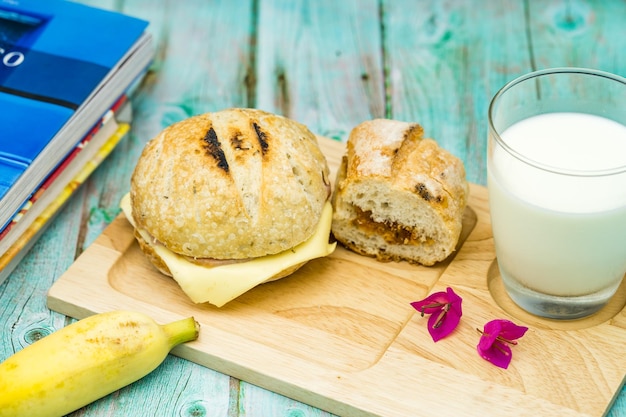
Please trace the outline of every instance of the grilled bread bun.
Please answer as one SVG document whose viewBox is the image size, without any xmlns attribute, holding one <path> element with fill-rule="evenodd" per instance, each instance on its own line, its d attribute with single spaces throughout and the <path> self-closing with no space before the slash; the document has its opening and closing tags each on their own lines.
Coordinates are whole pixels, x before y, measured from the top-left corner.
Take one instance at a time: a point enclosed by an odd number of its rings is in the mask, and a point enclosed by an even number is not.
<svg viewBox="0 0 626 417">
<path fill-rule="evenodd" d="M 290 274 L 307 261 L 301 260 L 270 267 L 266 263 L 255 268 L 243 265 L 253 261 L 292 252 L 313 238 L 323 224 L 322 216 L 330 207 L 330 193 L 329 168 L 315 137 L 305 126 L 292 120 L 259 110 L 234 108 L 191 117 L 168 127 L 146 144 L 132 175 L 126 211 L 135 231 L 140 247 L 158 270 L 174 277 L 194 301 L 223 305 L 223 295 L 214 297 L 207 288 L 197 289 L 202 285 L 216 285 L 204 276 L 205 284 L 188 282 L 190 263 L 195 271 L 220 269 L 219 280 L 236 279 L 243 274 L 260 274 L 255 284 Z M 335 248 L 327 245 L 330 232 L 330 219 L 325 234 L 326 253 Z M 186 261 L 185 267 L 180 266 L 169 258 Z M 184 276 L 178 276 L 174 269 L 184 269 Z M 232 287 L 234 283 L 224 282 L 225 286 Z"/>
<path fill-rule="evenodd" d="M 332 233 L 336 239 L 350 249 L 358 253 L 374 257 L 381 261 L 405 261 L 427 265 L 432 265 L 447 258 L 454 250 L 462 230 L 462 218 L 467 202 L 469 190 L 462 161 L 438 146 L 433 139 L 425 139 L 422 127 L 417 124 L 385 119 L 376 119 L 360 124 L 352 130 L 347 143 L 347 149 L 338 172 L 333 197 L 333 212 Z"/>
</svg>

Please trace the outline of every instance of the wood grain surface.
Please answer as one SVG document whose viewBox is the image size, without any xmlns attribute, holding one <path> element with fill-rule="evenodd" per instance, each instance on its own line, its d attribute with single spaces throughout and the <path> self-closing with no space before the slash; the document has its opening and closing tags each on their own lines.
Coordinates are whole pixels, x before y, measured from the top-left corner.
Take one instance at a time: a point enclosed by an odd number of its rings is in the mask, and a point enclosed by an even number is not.
<svg viewBox="0 0 626 417">
<path fill-rule="evenodd" d="M 119 214 L 118 201 L 128 191 L 130 174 L 145 142 L 166 126 L 191 115 L 228 107 L 257 107 L 292 117 L 306 124 L 317 133 L 343 141 L 353 126 L 374 116 L 421 122 L 428 134 L 464 160 L 470 182 L 486 184 L 486 112 L 490 99 L 504 83 L 530 70 L 559 66 L 591 67 L 626 76 L 625 2 L 616 0 L 505 0 L 501 1 L 407 0 L 249 0 L 245 1 L 215 0 L 80 0 L 86 3 L 148 19 L 158 48 L 150 74 L 133 99 L 135 117 L 131 133 L 65 207 L 13 274 L 0 287 L 0 360 L 41 337 L 73 320 L 46 307 L 46 294 L 50 287 Z M 74 416 L 106 416 L 326 417 L 332 414 L 172 355 L 148 377 L 76 412 Z M 561 353 L 561 359 L 574 356 L 586 365 L 596 358 L 582 345 Z M 607 413 L 609 417 L 626 415 L 626 391 L 621 390 Z M 608 348 L 624 346 L 612 339 L 602 340 Z M 512 407 L 503 396 L 501 407 Z M 485 415 L 500 415 L 498 407 Z M 399 399 L 404 391 L 388 394 Z M 535 414 L 550 415 L 539 407 Z"/>
<path fill-rule="evenodd" d="M 113 310 L 128 309 L 144 311 L 163 323 L 191 315 L 202 325 L 199 340 L 175 350 L 175 354 L 208 367 L 337 414 L 348 416 L 430 416 L 433 408 L 445 415 L 483 416 L 500 405 L 500 396 L 507 396 L 508 404 L 497 413 L 503 417 L 533 414 L 538 408 L 551 415 L 601 415 L 606 411 L 626 374 L 626 363 L 620 359 L 626 339 L 623 291 L 598 313 L 585 319 L 565 322 L 538 318 L 523 312 L 506 296 L 497 271 L 486 188 L 472 185 L 460 245 L 453 257 L 430 268 L 397 262 L 383 263 L 340 248 L 328 257 L 311 261 L 287 279 L 260 285 L 221 308 L 191 302 L 174 281 L 156 271 L 135 242 L 132 227 L 121 214 L 50 289 L 48 303 L 51 309 L 76 318 Z M 464 300 L 464 317 L 452 336 L 436 344 L 428 336 L 425 319 L 409 305 L 435 291 L 443 291 L 450 285 Z M 476 352 L 478 332 L 487 321 L 502 317 L 530 327 L 528 333 L 513 350 L 513 364 L 505 371 L 486 362 Z M 346 145 L 326 138 L 319 141 L 335 174 Z M 446 401 L 450 391 L 455 393 L 455 402 Z M 488 389 L 495 395 L 483 397 Z M 426 374 L 429 384 L 423 384 Z"/>
</svg>

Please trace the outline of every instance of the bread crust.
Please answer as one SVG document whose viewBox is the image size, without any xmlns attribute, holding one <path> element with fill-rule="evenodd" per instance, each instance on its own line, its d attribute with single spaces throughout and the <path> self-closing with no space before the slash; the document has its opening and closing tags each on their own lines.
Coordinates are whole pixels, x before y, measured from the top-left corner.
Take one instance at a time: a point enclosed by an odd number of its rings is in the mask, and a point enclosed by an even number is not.
<svg viewBox="0 0 626 417">
<path fill-rule="evenodd" d="M 309 238 L 314 232 L 330 192 L 329 169 L 315 137 L 305 126 L 287 118 L 259 110 L 234 108 L 217 112 L 198 115 L 171 125 L 146 144 L 132 175 L 130 194 L 133 218 L 137 226 L 144 229 L 171 251 L 190 257 L 221 259 L 246 259 L 278 253 L 293 247 Z"/>
<path fill-rule="evenodd" d="M 375 119 L 356 126 L 349 136 L 346 153 L 338 172 L 333 199 L 334 210 L 332 231 L 335 238 L 345 246 L 358 253 L 375 257 L 381 261 L 406 261 L 427 265 L 431 265 L 448 257 L 455 248 L 461 232 L 463 213 L 467 204 L 469 189 L 462 161 L 442 148 L 433 140 L 424 138 L 423 128 L 417 124 L 385 119 Z"/>
</svg>

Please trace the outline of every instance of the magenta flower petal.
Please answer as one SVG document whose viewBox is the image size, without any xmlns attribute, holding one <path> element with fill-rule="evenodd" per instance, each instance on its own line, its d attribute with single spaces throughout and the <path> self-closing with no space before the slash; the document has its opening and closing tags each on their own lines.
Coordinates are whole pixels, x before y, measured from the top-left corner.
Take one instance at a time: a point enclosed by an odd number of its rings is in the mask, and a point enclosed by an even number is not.
<svg viewBox="0 0 626 417">
<path fill-rule="evenodd" d="M 422 315 L 430 314 L 428 322 L 428 330 L 434 342 L 440 340 L 448 335 L 456 328 L 460 321 L 462 314 L 462 299 L 452 289 L 448 287 L 445 292 L 437 292 L 432 294 L 423 300 L 410 303 Z"/>
<path fill-rule="evenodd" d="M 510 345 L 518 344 L 516 340 L 522 337 L 529 328 L 523 326 L 519 326 L 508 320 L 501 319 L 497 319 L 486 323 L 477 347 L 477 351 L 481 357 L 495 365 L 500 367 L 506 369 L 510 363 L 512 358 L 512 352 Z"/>
<path fill-rule="evenodd" d="M 523 326 L 519 326 L 510 321 L 506 320 L 495 320 L 492 322 L 499 322 L 500 328 L 499 335 L 503 338 L 509 340 L 516 340 L 522 337 L 527 332 L 528 328 Z"/>
<path fill-rule="evenodd" d="M 437 292 L 430 295 L 424 299 L 420 301 L 412 302 L 411 304 L 413 308 L 420 312 L 422 315 L 427 314 L 432 314 L 441 310 L 443 306 L 448 303 L 448 296 L 446 292 Z"/>
<path fill-rule="evenodd" d="M 447 289 L 447 294 L 450 305 L 450 309 L 453 310 L 453 315 L 458 315 L 459 320 L 462 315 L 462 298 L 455 293 L 449 286 Z"/>
<path fill-rule="evenodd" d="M 512 352 L 510 347 L 506 343 L 502 343 L 498 341 L 494 341 L 494 343 L 487 349 L 482 349 L 478 348 L 478 352 L 480 356 L 484 359 L 501 368 L 507 369 L 511 361 L 512 357 Z"/>
<path fill-rule="evenodd" d="M 428 323 L 428 330 L 434 342 L 438 341 L 450 334 L 456 328 L 460 321 L 461 315 L 453 312 L 452 308 L 445 310 L 441 310 L 440 312 L 432 314 L 429 318 Z"/>
</svg>

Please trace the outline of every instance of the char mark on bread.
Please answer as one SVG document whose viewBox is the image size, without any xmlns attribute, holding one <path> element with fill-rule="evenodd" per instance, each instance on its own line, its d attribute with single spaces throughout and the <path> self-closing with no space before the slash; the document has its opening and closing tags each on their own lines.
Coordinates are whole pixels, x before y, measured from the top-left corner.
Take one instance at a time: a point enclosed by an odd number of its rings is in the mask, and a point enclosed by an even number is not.
<svg viewBox="0 0 626 417">
<path fill-rule="evenodd" d="M 234 149 L 238 151 L 247 151 L 251 149 L 252 148 L 251 144 L 247 142 L 243 136 L 242 132 L 238 131 L 235 131 L 231 137 L 230 141 L 233 148 Z"/>
<path fill-rule="evenodd" d="M 423 183 L 420 183 L 416 184 L 415 189 L 418 194 L 422 198 L 426 201 L 429 202 L 441 203 L 444 199 L 445 198 L 440 195 L 434 196 L 429 190 L 427 186 Z"/>
<path fill-rule="evenodd" d="M 265 132 L 263 132 L 258 124 L 259 123 L 254 122 L 253 127 L 257 137 L 263 155 L 265 155 L 267 151 L 269 148 L 269 144 L 267 140 L 267 136 Z"/>
<path fill-rule="evenodd" d="M 408 123 L 401 143 L 405 143 L 408 141 L 414 140 L 414 138 L 422 138 L 424 133 L 423 127 L 417 123 Z M 398 149 L 395 150 L 398 152 Z"/>
<path fill-rule="evenodd" d="M 229 165 L 224 152 L 221 146 L 221 144 L 213 127 L 210 127 L 203 138 L 204 143 L 203 147 L 215 160 L 217 162 L 217 166 L 223 170 L 227 173 L 229 172 Z"/>
</svg>

